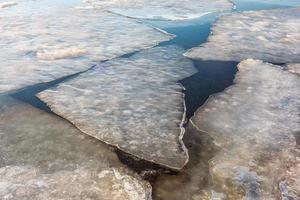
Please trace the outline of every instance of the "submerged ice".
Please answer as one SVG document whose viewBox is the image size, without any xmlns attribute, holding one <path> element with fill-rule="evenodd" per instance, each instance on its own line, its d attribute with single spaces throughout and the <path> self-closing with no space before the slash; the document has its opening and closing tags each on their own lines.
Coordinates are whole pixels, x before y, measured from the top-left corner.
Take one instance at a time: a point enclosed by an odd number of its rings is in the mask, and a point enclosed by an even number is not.
<svg viewBox="0 0 300 200">
<path fill-rule="evenodd" d="M 300 62 L 300 9 L 298 8 L 293 8 L 291 9 L 255 11 L 236 13 L 221 18 L 213 28 L 213 34 L 209 37 L 208 42 L 198 47 L 193 48 L 186 53 L 186 56 L 194 59 L 209 60 L 240 61 L 244 59 L 251 58 L 263 60 L 267 62 L 275 63 Z"/>
<path fill-rule="evenodd" d="M 135 18 L 150 19 L 178 20 L 182 20 L 195 18 L 199 17 L 208 13 L 221 11 L 228 10 L 232 10 L 233 6 L 232 2 L 228 0 L 154 0 L 150 1 L 144 0 L 113 0 L 115 1 L 107 0 L 85 0 L 83 1 L 92 5 L 97 8 L 109 10 L 109 11 L 123 15 Z"/>
<path fill-rule="evenodd" d="M 161 32 L 153 28 L 131 19 L 102 11 L 102 12 L 85 9 L 66 7 L 54 9 L 50 6 L 46 8 L 33 7 L 39 2 L 33 1 L 31 2 L 24 2 L 11 9 L 0 12 L 0 44 L 1 48 L 0 57 L 0 93 L 18 89 L 38 83 L 51 81 L 62 77 L 84 71 L 88 69 L 97 62 L 106 60 L 139 50 L 151 47 L 163 41 L 169 40 L 172 36 Z"/>
<path fill-rule="evenodd" d="M 53 200 L 66 199 L 72 199 L 76 200 L 87 199 L 116 200 L 122 199 L 129 200 L 151 200 L 151 188 L 150 184 L 142 180 L 120 163 L 115 153 L 107 149 L 105 145 L 94 139 L 82 133 L 65 120 L 8 97 L 0 96 L 0 103 L 0 199 L 11 200 L 27 199 L 34 200 L 49 199 Z"/>
<path fill-rule="evenodd" d="M 182 86 L 177 83 L 177 81 L 189 76 L 195 72 L 192 62 L 182 56 L 183 50 L 175 46 L 159 47 L 139 52 L 128 58 L 118 58 L 101 64 L 90 71 L 83 73 L 74 79 L 58 85 L 57 87 L 41 92 L 38 96 L 41 100 L 47 103 L 54 112 L 70 121 L 83 132 L 118 148 L 139 158 L 144 159 L 174 169 L 180 169 L 188 162 L 188 156 L 185 147 L 181 140 L 184 132 L 182 126 L 185 110 L 182 90 Z"/>
<path fill-rule="evenodd" d="M 300 122 L 299 124 L 300 117 L 299 113 L 300 103 L 299 99 L 300 93 L 300 80 L 298 75 L 285 71 L 281 67 L 256 60 L 249 59 L 241 62 L 238 66 L 239 71 L 235 79 L 235 84 L 221 93 L 213 96 L 206 103 L 195 115 L 191 121 L 201 130 L 213 137 L 215 144 L 221 148 L 210 161 L 210 171 L 212 178 L 213 189 L 226 194 L 227 199 L 242 199 L 244 195 L 246 199 L 279 199 L 280 196 L 284 196 L 288 199 L 299 199 L 300 191 L 299 185 L 300 179 L 299 169 L 300 163 L 299 140 Z"/>
</svg>

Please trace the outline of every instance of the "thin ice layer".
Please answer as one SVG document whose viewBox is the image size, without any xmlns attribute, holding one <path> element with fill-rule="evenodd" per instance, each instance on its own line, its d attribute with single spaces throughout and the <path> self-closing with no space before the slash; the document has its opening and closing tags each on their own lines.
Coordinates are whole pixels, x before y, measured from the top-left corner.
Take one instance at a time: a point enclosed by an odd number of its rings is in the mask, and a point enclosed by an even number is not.
<svg viewBox="0 0 300 200">
<path fill-rule="evenodd" d="M 71 122 L 83 132 L 107 143 L 115 146 L 122 150 L 135 156 L 173 169 L 180 169 L 186 164 L 188 157 L 186 150 L 181 140 L 184 132 L 182 126 L 185 110 L 181 85 L 176 82 L 188 76 L 195 72 L 192 62 L 182 56 L 183 51 L 180 47 L 170 46 L 168 47 L 158 47 L 140 52 L 128 58 L 121 58 L 112 60 L 104 63 L 97 67 L 93 70 L 85 73 L 70 81 L 61 84 L 55 88 L 41 92 L 38 96 L 41 100 L 47 103 L 53 111 Z"/>
<path fill-rule="evenodd" d="M 194 59 L 209 60 L 240 61 L 244 59 L 251 58 L 263 60 L 267 62 L 276 63 L 300 62 L 300 9 L 298 8 L 294 8 L 292 9 L 273 10 L 259 11 L 255 11 L 236 13 L 223 17 L 217 22 L 213 28 L 213 34 L 209 37 L 208 42 L 198 47 L 189 50 L 185 55 Z"/>
<path fill-rule="evenodd" d="M 27 199 L 34 200 L 51 200 L 72 199 L 76 200 L 87 199 L 94 200 L 98 199 L 105 200 L 117 200 L 121 199 L 130 200 L 151 200 L 151 186 L 128 170 L 120 163 L 117 157 L 114 153 L 107 149 L 105 145 L 94 139 L 83 134 L 66 121 L 8 97 L 0 96 L 0 103 L 0 199 L 11 200 Z"/>
<path fill-rule="evenodd" d="M 184 20 L 196 18 L 200 17 L 208 13 L 229 10 L 233 9 L 233 3 L 228 0 L 154 0 L 150 1 L 144 0 L 85 0 L 83 1 L 92 5 L 97 8 L 104 9 L 126 16 L 135 18 L 148 19 L 178 20 Z"/>
<path fill-rule="evenodd" d="M 78 9 L 62 6 L 62 8 L 56 7 L 50 3 L 42 6 L 37 1 L 32 2 L 25 2 L 8 10 L 0 12 L 0 44 L 1 48 L 0 57 L 0 93 L 18 89 L 41 82 L 46 82 L 89 69 L 96 62 L 113 58 L 142 49 L 154 46 L 160 42 L 168 40 L 173 37 L 134 20 L 109 13 L 83 9 Z"/>
<path fill-rule="evenodd" d="M 277 199 L 281 195 L 287 195 L 298 199 L 300 194 L 299 181 L 300 183 L 299 168 L 300 162 L 299 141 L 300 122 L 300 102 L 299 98 L 300 94 L 300 80 L 298 75 L 282 70 L 279 66 L 268 64 L 258 60 L 253 60 L 249 59 L 242 62 L 238 65 L 239 71 L 235 79 L 235 84 L 221 93 L 211 97 L 207 102 L 195 115 L 192 120 L 200 130 L 205 132 L 214 138 L 215 144 L 220 147 L 219 151 L 210 162 L 210 170 L 215 190 L 225 193 L 228 199 L 242 199 L 244 195 L 248 199 Z"/>
</svg>

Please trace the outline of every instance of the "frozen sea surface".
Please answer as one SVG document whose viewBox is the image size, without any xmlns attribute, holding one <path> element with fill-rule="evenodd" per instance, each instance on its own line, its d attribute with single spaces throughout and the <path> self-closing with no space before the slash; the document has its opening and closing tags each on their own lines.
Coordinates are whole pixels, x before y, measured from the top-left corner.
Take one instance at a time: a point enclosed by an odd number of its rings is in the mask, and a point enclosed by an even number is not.
<svg viewBox="0 0 300 200">
<path fill-rule="evenodd" d="M 0 93 L 16 90 L 21 88 L 43 82 L 48 82 L 69 75 L 84 71 L 88 69 L 97 62 L 106 60 L 139 50 L 154 46 L 160 42 L 168 40 L 173 37 L 154 28 L 143 24 L 135 20 L 102 11 L 96 11 L 88 9 L 71 8 L 67 6 L 59 7 L 55 7 L 50 3 L 50 7 L 35 7 L 35 1 L 25 1 L 13 7 L 7 8 L 0 12 L 0 38 L 1 36 L 0 44 L 2 48 L 0 54 Z"/>
<path fill-rule="evenodd" d="M 214 26 L 212 30 L 213 34 L 208 38 L 208 42 L 203 44 L 188 51 L 185 55 L 193 59 L 210 60 L 235 61 L 240 61 L 244 59 L 251 58 L 258 59 L 273 63 L 277 63 L 300 62 L 300 9 L 298 8 L 292 8 L 290 9 L 284 9 L 260 11 L 251 11 L 231 14 L 228 16 L 222 17 Z"/>
<path fill-rule="evenodd" d="M 10 97 L 0 96 L 0 199 L 11 200 L 43 200 L 73 199 L 76 200 L 86 199 L 113 200 L 125 199 L 126 200 L 151 200 L 151 186 L 121 164 L 114 152 L 109 151 L 106 146 L 98 141 L 82 133 L 66 121 L 58 117 L 42 111 L 22 102 L 17 101 Z"/>
<path fill-rule="evenodd" d="M 244 195 L 246 199 L 279 199 L 280 196 L 288 196 L 292 199 L 299 199 L 300 191 L 299 184 L 300 180 L 299 171 L 300 162 L 299 142 L 298 142 L 300 126 L 299 122 L 300 118 L 299 112 L 300 104 L 299 98 L 300 94 L 300 79 L 298 75 L 285 71 L 281 67 L 256 60 L 249 59 L 241 62 L 238 66 L 239 71 L 235 79 L 235 84 L 224 91 L 211 97 L 203 107 L 197 111 L 195 115 L 192 119 L 192 123 L 197 126 L 199 130 L 208 133 L 214 140 L 214 142 L 220 149 L 216 155 L 210 160 L 210 171 L 215 191 L 225 193 L 228 199 L 242 199 Z"/>
<path fill-rule="evenodd" d="M 150 1 L 144 0 L 90 0 L 84 0 L 84 2 L 88 3 L 97 8 L 103 9 L 126 16 L 135 18 L 146 19 L 152 19 L 175 20 L 184 20 L 196 18 L 200 17 L 208 13 L 215 12 L 232 10 L 234 4 L 228 0 L 212 0 L 214 1 L 206 0 L 154 0 Z"/>
<path fill-rule="evenodd" d="M 196 71 L 191 61 L 182 56 L 184 50 L 175 46 L 169 46 L 167 47 L 158 47 L 139 52 L 128 58 L 118 58 L 104 63 L 97 67 L 93 70 L 80 75 L 74 79 L 58 85 L 56 88 L 51 89 L 41 92 L 38 96 L 41 100 L 47 103 L 54 112 L 69 120 L 83 132 L 107 143 L 115 146 L 126 152 L 143 159 L 154 162 L 167 167 L 175 169 L 180 169 L 188 162 L 188 155 L 181 139 L 185 130 L 181 127 L 185 118 L 184 114 L 185 110 L 182 90 L 182 86 L 176 82 L 191 75 Z"/>
</svg>

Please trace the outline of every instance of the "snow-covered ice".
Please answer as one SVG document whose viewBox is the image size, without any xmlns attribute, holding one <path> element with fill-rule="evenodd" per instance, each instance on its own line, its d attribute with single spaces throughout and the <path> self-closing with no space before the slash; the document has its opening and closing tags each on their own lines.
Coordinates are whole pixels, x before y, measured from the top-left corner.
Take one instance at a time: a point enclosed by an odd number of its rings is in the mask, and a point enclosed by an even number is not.
<svg viewBox="0 0 300 200">
<path fill-rule="evenodd" d="M 157 47 L 139 52 L 128 58 L 119 58 L 103 63 L 92 70 L 80 75 L 74 79 L 58 85 L 57 87 L 41 92 L 38 96 L 41 100 L 47 103 L 53 111 L 71 122 L 83 132 L 109 144 L 116 146 L 122 150 L 135 156 L 176 170 L 180 169 L 186 164 L 188 157 L 185 147 L 181 140 L 184 132 L 183 128 L 181 127 L 185 109 L 182 90 L 182 86 L 176 82 L 195 73 L 196 71 L 191 61 L 182 56 L 184 50 L 175 46 L 169 46 L 167 47 Z"/>
<path fill-rule="evenodd" d="M 151 200 L 151 186 L 125 167 L 118 159 L 115 153 L 111 151 L 102 143 L 82 133 L 66 121 L 58 117 L 44 112 L 27 104 L 20 102 L 9 97 L 1 96 L 0 101 L 0 199 L 15 199 L 46 200 L 72 199 L 77 200 L 86 199 L 117 200 L 121 199 L 130 200 Z"/>
<path fill-rule="evenodd" d="M 245 195 L 247 199 L 278 199 L 279 195 L 293 197 L 298 200 L 300 193 L 299 183 L 300 181 L 299 171 L 300 161 L 299 140 L 300 126 L 300 102 L 299 98 L 300 94 L 300 80 L 299 76 L 288 71 L 282 69 L 282 67 L 270 64 L 257 60 L 249 59 L 241 62 L 238 66 L 239 71 L 235 79 L 235 84 L 227 89 L 223 92 L 210 97 L 204 106 L 198 110 L 192 120 L 199 130 L 206 132 L 213 138 L 215 143 L 220 149 L 210 161 L 210 171 L 212 178 L 214 189 L 225 194 L 228 199 L 242 199 Z"/>
<path fill-rule="evenodd" d="M 291 9 L 284 9 L 260 11 L 250 11 L 230 14 L 229 16 L 222 17 L 214 26 L 212 30 L 213 34 L 209 38 L 207 43 L 189 50 L 185 55 L 194 59 L 209 60 L 240 61 L 244 59 L 251 58 L 263 60 L 267 62 L 276 63 L 300 62 L 300 8 L 293 8 Z"/>
<path fill-rule="evenodd" d="M 40 4 L 36 1 L 23 2 L 11 9 L 0 12 L 0 44 L 1 48 L 0 57 L 0 93 L 18 89 L 38 83 L 51 81 L 59 78 L 89 69 L 91 66 L 97 62 L 113 58 L 142 49 L 152 47 L 160 42 L 169 40 L 173 37 L 154 28 L 143 24 L 135 20 L 102 11 L 98 11 L 68 7 L 56 8 L 54 9 L 50 6 L 39 8 L 33 7 Z"/>
<path fill-rule="evenodd" d="M 97 8 L 103 9 L 126 16 L 135 18 L 148 19 L 178 20 L 183 20 L 197 18 L 202 16 L 208 13 L 229 10 L 233 9 L 233 3 L 228 0 L 154 0 L 150 1 L 146 0 L 85 0 L 83 1 Z"/>
</svg>

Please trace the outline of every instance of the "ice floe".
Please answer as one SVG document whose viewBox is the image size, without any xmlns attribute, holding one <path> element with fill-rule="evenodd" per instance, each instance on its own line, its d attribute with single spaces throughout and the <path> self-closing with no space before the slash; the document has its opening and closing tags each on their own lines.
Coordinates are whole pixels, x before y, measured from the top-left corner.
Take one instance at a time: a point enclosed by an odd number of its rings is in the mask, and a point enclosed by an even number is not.
<svg viewBox="0 0 300 200">
<path fill-rule="evenodd" d="M 18 89 L 41 82 L 46 82 L 89 69 L 93 65 L 97 62 L 113 58 L 142 49 L 148 48 L 156 45 L 160 42 L 171 39 L 173 36 L 141 23 L 132 19 L 109 13 L 83 9 L 71 8 L 67 7 L 51 9 L 51 6 L 45 6 L 40 9 L 33 6 L 39 2 L 34 1 L 32 2 L 24 2 L 16 10 L 0 12 L 0 44 L 1 48 L 0 57 L 0 93 Z"/>
<path fill-rule="evenodd" d="M 238 66 L 239 71 L 235 79 L 235 84 L 224 91 L 211 97 L 207 102 L 195 115 L 191 120 L 200 130 L 205 132 L 213 138 L 215 143 L 220 149 L 210 161 L 210 171 L 212 178 L 213 189 L 219 192 L 226 194 L 227 199 L 268 199 L 277 199 L 281 196 L 289 197 L 288 199 L 299 199 L 300 191 L 299 185 L 300 179 L 299 173 L 300 159 L 299 143 L 300 123 L 300 117 L 299 113 L 300 105 L 300 79 L 298 75 L 285 71 L 281 67 L 256 60 L 249 59 L 241 62 Z"/>
<path fill-rule="evenodd" d="M 284 9 L 260 11 L 253 11 L 236 13 L 223 17 L 217 22 L 213 28 L 213 33 L 209 38 L 207 43 L 189 50 L 185 55 L 193 59 L 210 60 L 239 61 L 249 58 L 259 59 L 268 62 L 275 63 L 300 62 L 300 9 L 298 8 L 293 8 L 291 9 Z"/>
<path fill-rule="evenodd" d="M 176 20 L 183 20 L 197 18 L 202 16 L 208 13 L 229 10 L 233 9 L 233 3 L 228 0 L 151 0 L 153 1 L 142 0 L 84 0 L 84 2 L 92 5 L 97 8 L 104 9 L 126 16 L 135 18 L 148 19 Z"/>
<path fill-rule="evenodd" d="M 82 133 L 66 121 L 60 118 L 8 97 L 0 96 L 0 103 L 0 199 L 6 200 L 21 199 L 39 200 L 44 199 L 50 200 L 71 199 L 77 200 L 86 199 L 117 200 L 121 199 L 130 200 L 151 200 L 151 188 L 150 184 L 142 180 L 120 163 L 115 153 L 106 148 L 106 146 L 97 140 Z"/>
<path fill-rule="evenodd" d="M 181 140 L 184 132 L 183 128 L 181 127 L 185 109 L 183 99 L 182 86 L 176 82 L 193 74 L 195 70 L 191 61 L 182 56 L 183 49 L 175 46 L 168 47 L 157 47 L 139 52 L 128 58 L 118 58 L 101 64 L 94 69 L 83 74 L 54 88 L 41 92 L 38 96 L 41 100 L 47 103 L 54 112 L 72 122 L 77 127 L 85 133 L 103 141 L 137 157 L 177 170 L 182 168 L 186 164 L 188 157 L 185 147 Z"/>
</svg>

